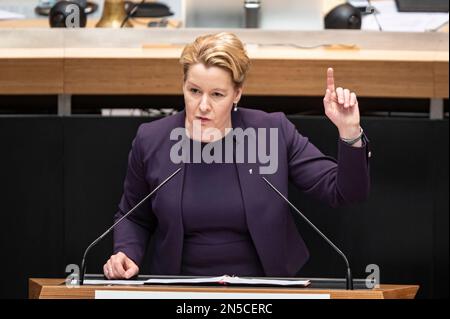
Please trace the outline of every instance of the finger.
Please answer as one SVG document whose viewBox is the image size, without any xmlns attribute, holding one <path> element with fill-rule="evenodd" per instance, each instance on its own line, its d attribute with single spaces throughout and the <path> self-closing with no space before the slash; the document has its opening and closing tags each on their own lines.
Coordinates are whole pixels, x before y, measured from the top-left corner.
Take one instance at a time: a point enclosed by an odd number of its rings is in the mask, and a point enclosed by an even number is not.
<svg viewBox="0 0 450 319">
<path fill-rule="evenodd" d="M 333 69 L 334 68 L 328 68 L 327 73 L 327 90 L 328 88 L 331 92 L 335 91 L 334 71 Z"/>
<path fill-rule="evenodd" d="M 126 257 L 124 261 L 124 263 L 127 269 L 133 267 L 137 267 L 137 266 L 132 259 L 131 259 L 127 257 Z"/>
<path fill-rule="evenodd" d="M 124 273 L 124 278 L 129 279 L 133 277 L 138 274 L 139 270 L 137 266 L 134 266 L 126 270 L 125 275 Z"/>
<path fill-rule="evenodd" d="M 356 98 L 355 100 L 354 109 L 356 113 L 356 115 L 357 113 L 359 117 L 359 112 L 358 99 Z"/>
<path fill-rule="evenodd" d="M 110 279 L 118 279 L 119 277 L 115 270 L 115 266 L 112 260 L 114 256 L 112 256 L 108 262 L 107 264 L 108 270 L 108 272 Z"/>
<path fill-rule="evenodd" d="M 108 268 L 106 263 L 103 267 L 104 274 L 107 279 L 110 279 L 109 274 Z"/>
<path fill-rule="evenodd" d="M 126 258 L 125 263 L 126 270 L 125 274 L 125 278 L 129 279 L 139 273 L 139 268 L 130 258 Z"/>
<path fill-rule="evenodd" d="M 125 278 L 125 273 L 126 271 L 123 266 L 120 262 L 117 262 L 113 264 L 114 271 L 116 278 L 122 279 Z"/>
<path fill-rule="evenodd" d="M 350 106 L 353 107 L 356 105 L 356 94 L 353 92 L 351 92 L 350 99 Z"/>
<path fill-rule="evenodd" d="M 111 259 L 109 259 L 106 265 L 107 269 L 108 277 L 108 279 L 113 279 L 115 278 L 114 275 L 113 269 L 111 261 Z"/>
<path fill-rule="evenodd" d="M 336 93 L 339 105 L 340 104 L 344 104 L 344 92 L 343 88 L 339 87 L 336 89 Z"/>
<path fill-rule="evenodd" d="M 336 91 L 333 91 L 331 94 L 331 101 L 337 103 L 338 103 L 338 99 L 337 96 Z"/>
<path fill-rule="evenodd" d="M 324 105 L 327 106 L 328 106 L 328 105 L 331 101 L 331 91 L 328 89 L 327 88 L 324 99 L 323 102 L 324 100 Z"/>
<path fill-rule="evenodd" d="M 117 278 L 121 279 L 125 277 L 124 260 L 121 258 L 114 258 L 112 262 L 113 269 L 115 278 Z"/>
<path fill-rule="evenodd" d="M 346 89 L 344 89 L 344 108 L 349 108 L 350 104 L 350 90 Z"/>
</svg>

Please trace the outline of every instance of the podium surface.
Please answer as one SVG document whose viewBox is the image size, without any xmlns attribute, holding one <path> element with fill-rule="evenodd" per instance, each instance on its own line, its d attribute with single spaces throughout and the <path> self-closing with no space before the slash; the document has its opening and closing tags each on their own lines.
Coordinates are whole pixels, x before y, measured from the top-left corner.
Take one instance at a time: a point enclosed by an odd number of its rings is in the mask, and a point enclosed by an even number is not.
<svg viewBox="0 0 450 319">
<path fill-rule="evenodd" d="M 332 299 L 414 299 L 419 288 L 419 285 L 382 285 L 378 288 L 370 289 L 357 289 L 353 290 L 320 288 L 267 287 L 231 286 L 197 286 L 175 285 L 142 285 L 138 286 L 132 285 L 128 286 L 120 285 L 85 285 L 77 287 L 66 287 L 64 279 L 43 279 L 31 278 L 29 281 L 29 299 L 94 299 L 96 296 L 96 292 L 122 292 L 121 296 L 125 296 L 126 292 L 135 293 L 152 293 L 155 297 L 159 292 L 162 296 L 171 293 L 184 293 L 187 299 L 189 299 L 189 294 L 207 293 L 211 295 L 216 294 L 230 294 L 230 299 L 239 299 L 236 295 L 243 296 L 243 294 L 254 297 L 261 293 L 261 299 L 276 295 L 284 296 L 291 294 L 300 298 L 304 295 L 306 297 L 328 297 Z"/>
</svg>

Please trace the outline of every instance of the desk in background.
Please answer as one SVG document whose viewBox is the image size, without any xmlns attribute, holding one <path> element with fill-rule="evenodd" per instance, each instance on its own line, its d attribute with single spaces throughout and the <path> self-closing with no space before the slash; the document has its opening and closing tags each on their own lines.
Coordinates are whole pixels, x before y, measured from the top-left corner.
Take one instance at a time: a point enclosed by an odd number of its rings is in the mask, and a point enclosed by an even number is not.
<svg viewBox="0 0 450 319">
<path fill-rule="evenodd" d="M 443 99 L 448 99 L 449 93 L 448 80 L 449 42 L 448 33 L 386 33 L 339 30 L 311 32 L 293 31 L 273 31 L 234 29 L 235 33 L 247 44 L 252 63 L 244 94 L 259 96 L 320 96 L 324 94 L 326 69 L 330 66 L 335 67 L 338 85 L 352 88 L 362 97 L 430 98 L 431 118 L 443 118 Z M 0 94 L 57 94 L 59 98 L 59 114 L 66 115 L 71 113 L 71 96 L 80 94 L 171 95 L 181 95 L 182 69 L 178 61 L 183 45 L 201 34 L 218 31 L 209 29 L 119 29 L 6 29 L 0 29 Z M 318 47 L 307 49 L 294 48 L 290 44 L 312 47 L 322 44 L 354 44 L 356 49 Z M 149 48 L 142 48 L 145 43 Z"/>
</svg>

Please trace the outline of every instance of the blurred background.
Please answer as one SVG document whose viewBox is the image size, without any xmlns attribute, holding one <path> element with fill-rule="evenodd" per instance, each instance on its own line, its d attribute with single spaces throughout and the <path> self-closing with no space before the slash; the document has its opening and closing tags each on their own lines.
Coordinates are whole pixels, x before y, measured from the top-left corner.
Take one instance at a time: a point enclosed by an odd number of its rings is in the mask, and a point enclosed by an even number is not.
<svg viewBox="0 0 450 319">
<path fill-rule="evenodd" d="M 69 25 L 63 1 L 0 0 L 0 182 L 1 216 L 0 249 L 6 261 L 0 265 L 0 298 L 28 298 L 28 278 L 64 278 L 66 264 L 78 264 L 87 245 L 110 226 L 122 192 L 128 153 L 138 125 L 176 113 L 185 107 L 181 87 L 182 76 L 178 58 L 184 45 L 203 33 L 232 30 L 245 42 L 253 62 L 240 107 L 284 112 L 297 128 L 325 153 L 336 157 L 338 132 L 324 116 L 322 103 L 326 68 L 333 65 L 339 85 L 353 88 L 359 97 L 363 128 L 371 141 L 372 154 L 371 163 L 372 189 L 368 202 L 333 210 L 290 187 L 290 199 L 348 255 L 356 278 L 366 278 L 366 265 L 377 264 L 381 269 L 381 283 L 421 285 L 417 298 L 448 298 L 448 192 L 448 1 L 431 0 L 413 1 L 376 0 L 372 1 L 242 1 L 187 0 L 153 1 L 74 1 L 85 14 L 79 25 Z M 344 265 L 337 255 L 306 225 L 294 216 L 311 253 L 311 259 L 298 275 L 304 277 L 343 277 Z M 90 253 L 88 273 L 98 273 L 111 252 L 112 238 L 108 237 Z"/>
</svg>

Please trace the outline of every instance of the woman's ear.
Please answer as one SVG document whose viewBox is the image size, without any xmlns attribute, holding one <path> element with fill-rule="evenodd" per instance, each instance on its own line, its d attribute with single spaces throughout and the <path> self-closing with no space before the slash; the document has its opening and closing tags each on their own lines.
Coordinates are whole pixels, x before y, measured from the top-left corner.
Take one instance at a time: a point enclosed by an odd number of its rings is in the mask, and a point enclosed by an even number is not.
<svg viewBox="0 0 450 319">
<path fill-rule="evenodd" d="M 233 101 L 236 105 L 238 103 L 241 98 L 242 93 L 243 91 L 242 86 L 240 86 L 235 89 L 235 97 Z"/>
</svg>

